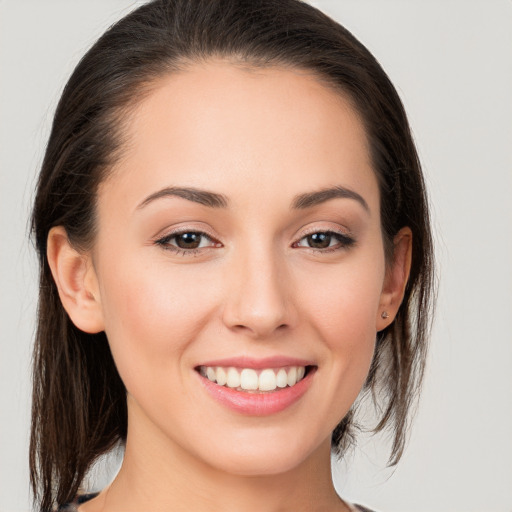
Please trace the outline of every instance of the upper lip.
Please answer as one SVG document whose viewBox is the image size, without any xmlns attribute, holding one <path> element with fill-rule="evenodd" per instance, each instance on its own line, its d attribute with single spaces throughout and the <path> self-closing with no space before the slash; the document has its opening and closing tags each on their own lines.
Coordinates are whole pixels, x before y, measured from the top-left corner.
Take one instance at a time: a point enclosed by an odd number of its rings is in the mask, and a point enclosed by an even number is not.
<svg viewBox="0 0 512 512">
<path fill-rule="evenodd" d="M 247 356 L 243 356 L 207 361 L 197 366 L 213 367 L 217 366 L 222 367 L 233 367 L 259 369 L 270 368 L 275 368 L 291 366 L 314 366 L 313 362 L 308 360 L 297 358 L 280 355 L 278 356 L 274 356 L 262 358 L 255 358 Z"/>
</svg>

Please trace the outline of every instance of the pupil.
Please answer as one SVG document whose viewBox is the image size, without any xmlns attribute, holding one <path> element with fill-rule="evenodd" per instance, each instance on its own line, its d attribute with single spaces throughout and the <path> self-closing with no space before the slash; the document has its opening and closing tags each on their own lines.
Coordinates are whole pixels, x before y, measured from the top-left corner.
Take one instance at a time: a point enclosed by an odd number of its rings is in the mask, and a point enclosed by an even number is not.
<svg viewBox="0 0 512 512">
<path fill-rule="evenodd" d="M 316 248 L 326 248 L 330 246 L 331 239 L 331 235 L 327 233 L 315 233 L 308 236 L 308 242 L 311 247 Z"/>
<path fill-rule="evenodd" d="M 176 236 L 176 243 L 178 247 L 185 249 L 193 249 L 199 247 L 201 238 L 201 235 L 196 233 L 184 233 Z"/>
</svg>

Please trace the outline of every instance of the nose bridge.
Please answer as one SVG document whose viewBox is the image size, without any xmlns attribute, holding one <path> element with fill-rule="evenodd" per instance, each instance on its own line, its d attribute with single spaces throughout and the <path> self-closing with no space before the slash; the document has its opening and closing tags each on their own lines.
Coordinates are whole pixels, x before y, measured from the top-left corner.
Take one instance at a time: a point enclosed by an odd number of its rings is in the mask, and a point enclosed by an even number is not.
<svg viewBox="0 0 512 512">
<path fill-rule="evenodd" d="M 230 283 L 226 306 L 224 312 L 224 321 L 228 327 L 245 330 L 257 338 L 270 335 L 274 330 L 292 323 L 292 306 L 289 293 L 289 283 L 286 278 L 287 274 L 284 258 L 270 243 L 260 244 L 256 248 L 253 243 L 248 247 L 236 249 L 233 258 L 229 279 Z"/>
</svg>

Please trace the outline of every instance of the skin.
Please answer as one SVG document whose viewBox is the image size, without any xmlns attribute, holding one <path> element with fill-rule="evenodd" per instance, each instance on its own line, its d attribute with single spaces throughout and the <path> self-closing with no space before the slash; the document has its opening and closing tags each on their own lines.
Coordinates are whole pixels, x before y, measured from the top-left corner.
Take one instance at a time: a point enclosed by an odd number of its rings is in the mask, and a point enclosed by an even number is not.
<svg viewBox="0 0 512 512">
<path fill-rule="evenodd" d="M 347 100 L 305 71 L 280 68 L 243 69 L 227 61 L 213 60 L 160 80 L 135 110 L 126 127 L 128 139 L 125 154 L 108 179 L 100 187 L 98 198 L 98 233 L 92 251 L 80 254 L 69 245 L 64 228 L 54 228 L 49 235 L 48 257 L 64 306 L 75 324 L 86 332 L 105 331 L 128 394 L 128 439 L 120 475 L 97 498 L 79 507 L 82 512 L 111 511 L 307 511 L 348 510 L 333 488 L 330 467 L 330 438 L 332 430 L 348 411 L 364 383 L 373 356 L 376 333 L 392 322 L 403 295 L 410 264 L 411 231 L 406 227 L 395 237 L 395 258 L 386 265 L 380 224 L 379 192 L 362 123 Z M 195 367 L 203 361 L 243 355 L 259 358 L 282 355 L 310 360 L 318 367 L 309 390 L 297 403 L 278 413 L 260 417 L 239 414 L 214 401 L 199 384 Z M 192 187 L 223 194 L 229 203 L 226 208 L 212 208 L 180 197 L 164 196 L 141 205 L 149 196 L 167 187 Z M 291 208 L 295 196 L 340 185 L 362 196 L 368 208 L 355 199 L 336 197 L 306 209 Z M 167 246 L 156 242 L 176 228 L 209 234 L 194 255 L 172 252 L 177 239 L 167 239 Z M 341 243 L 333 236 L 329 248 L 311 248 L 307 234 L 336 231 L 355 240 L 352 244 Z"/>
</svg>

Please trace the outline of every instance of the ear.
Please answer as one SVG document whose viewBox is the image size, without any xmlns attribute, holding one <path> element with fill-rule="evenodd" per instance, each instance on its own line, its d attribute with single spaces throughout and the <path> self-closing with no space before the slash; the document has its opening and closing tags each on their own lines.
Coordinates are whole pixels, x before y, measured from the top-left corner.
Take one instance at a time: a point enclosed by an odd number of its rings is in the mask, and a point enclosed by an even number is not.
<svg viewBox="0 0 512 512">
<path fill-rule="evenodd" d="M 393 257 L 387 268 L 380 300 L 379 308 L 376 323 L 377 331 L 381 331 L 392 323 L 397 313 L 403 298 L 410 272 L 412 256 L 412 230 L 408 227 L 404 227 L 398 232 L 393 241 Z"/>
<path fill-rule="evenodd" d="M 90 255 L 79 252 L 71 245 L 64 227 L 58 226 L 50 230 L 47 242 L 47 258 L 62 304 L 75 326 L 87 333 L 97 333 L 104 330 L 103 318 L 97 278 Z"/>
</svg>

